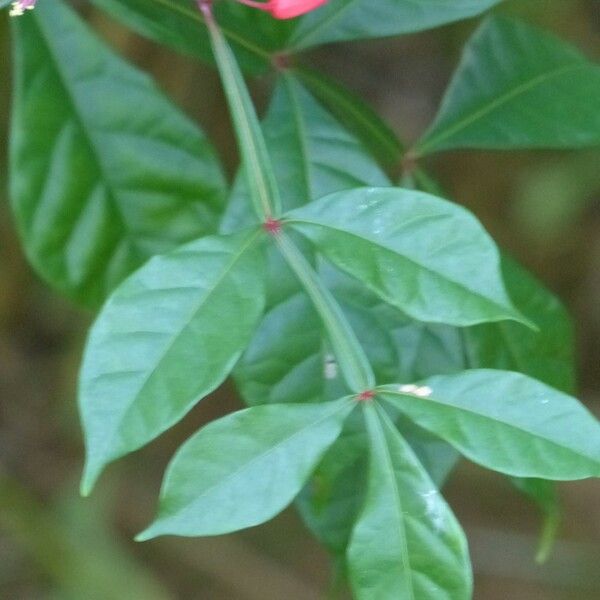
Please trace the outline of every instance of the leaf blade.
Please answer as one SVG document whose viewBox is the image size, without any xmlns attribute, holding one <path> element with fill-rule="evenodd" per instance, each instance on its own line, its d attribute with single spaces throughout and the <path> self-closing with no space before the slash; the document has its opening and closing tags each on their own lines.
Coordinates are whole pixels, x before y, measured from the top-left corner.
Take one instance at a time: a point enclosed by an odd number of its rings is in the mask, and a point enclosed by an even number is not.
<svg viewBox="0 0 600 600">
<path fill-rule="evenodd" d="M 514 308 L 504 288 L 499 269 L 499 255 L 491 239 L 472 215 L 460 207 L 423 193 L 399 189 L 363 188 L 333 194 L 287 214 L 285 221 L 310 239 L 324 255 L 338 267 L 360 280 L 375 293 L 417 320 L 458 325 L 472 325 L 480 322 L 510 319 L 529 324 Z"/>
<path fill-rule="evenodd" d="M 324 452 L 339 435 L 344 421 L 355 405 L 349 397 L 331 403 L 314 405 L 268 405 L 245 409 L 207 425 L 183 445 L 169 466 L 161 493 L 161 506 L 157 520 L 136 538 L 140 541 L 167 534 L 191 536 L 223 534 L 257 525 L 273 517 L 287 506 L 297 494 Z"/>
<path fill-rule="evenodd" d="M 43 2 L 15 24 L 16 83 L 10 147 L 11 191 L 12 205 L 29 259 L 43 278 L 73 299 L 96 307 L 123 278 L 148 259 L 215 230 L 221 210 L 226 183 L 214 151 L 201 131 L 169 102 L 150 79 L 123 61 L 94 36 L 72 11 L 58 0 L 50 3 Z"/>
<path fill-rule="evenodd" d="M 415 147 L 414 153 L 419 156 L 439 151 L 460 148 L 502 149 L 521 148 L 580 148 L 600 145 L 600 117 L 593 107 L 600 101 L 600 67 L 590 62 L 574 48 L 548 34 L 522 23 L 505 18 L 489 18 L 476 32 L 466 47 L 460 64 L 447 91 L 437 116 L 429 129 Z"/>
<path fill-rule="evenodd" d="M 382 386 L 381 395 L 421 426 L 446 440 L 471 460 L 483 466 L 512 476 L 556 480 L 576 480 L 600 475 L 600 424 L 577 400 L 522 374 L 489 369 L 476 369 L 456 374 L 433 377 L 426 380 L 426 384 L 432 391 L 428 397 L 422 398 L 400 392 L 398 386 Z"/>
<path fill-rule="evenodd" d="M 305 16 L 300 22 L 290 40 L 290 49 L 304 49 L 320 44 L 350 40 L 383 37 L 419 31 L 478 15 L 500 2 L 501 0 L 423 0 L 416 2 L 409 0 L 380 0 L 376 3 L 366 0 L 337 0 Z"/>
<path fill-rule="evenodd" d="M 86 347 L 81 371 L 79 403 L 85 434 L 87 459 L 82 484 L 82 491 L 87 494 L 106 464 L 146 444 L 177 421 L 200 399 L 217 387 L 232 369 L 261 315 L 264 306 L 263 257 L 257 246 L 260 232 L 252 231 L 228 237 L 208 237 L 182 247 L 167 255 L 156 257 L 122 284 L 104 307 L 92 329 Z"/>
<path fill-rule="evenodd" d="M 458 600 L 470 599 L 472 585 L 466 540 L 458 523 L 408 445 L 398 433 L 380 408 L 369 406 L 364 410 L 370 440 L 371 452 L 367 497 L 363 511 L 354 529 L 348 550 L 348 558 L 351 582 L 357 600 L 370 600 L 374 598 L 439 598 Z"/>
</svg>

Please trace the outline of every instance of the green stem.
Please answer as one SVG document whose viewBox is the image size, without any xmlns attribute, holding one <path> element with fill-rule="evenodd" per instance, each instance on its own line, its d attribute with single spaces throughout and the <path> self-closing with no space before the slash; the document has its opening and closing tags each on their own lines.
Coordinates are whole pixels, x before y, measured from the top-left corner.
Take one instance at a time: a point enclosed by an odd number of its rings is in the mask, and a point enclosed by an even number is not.
<svg viewBox="0 0 600 600">
<path fill-rule="evenodd" d="M 343 376 L 351 391 L 358 393 L 372 389 L 375 385 L 375 379 L 372 369 L 364 352 L 351 327 L 336 301 L 297 247 L 284 233 L 280 232 L 274 238 L 284 258 L 303 286 L 320 316 L 330 339 L 334 353 L 338 361 Z"/>
<path fill-rule="evenodd" d="M 209 33 L 215 58 L 229 105 L 247 180 L 254 207 L 259 219 L 266 220 L 278 216 L 281 211 L 281 205 L 278 187 L 257 115 L 235 58 L 212 13 L 212 2 L 208 0 L 197 0 L 199 8 L 204 16 Z"/>
<path fill-rule="evenodd" d="M 213 50 L 228 101 L 251 195 L 256 212 L 277 244 L 285 260 L 298 277 L 320 316 L 328 334 L 346 384 L 354 393 L 360 393 L 375 387 L 375 377 L 363 349 L 338 304 L 319 279 L 311 266 L 290 239 L 279 230 L 280 224 L 276 218 L 280 213 L 280 199 L 277 184 L 260 125 L 246 86 L 233 54 L 213 17 L 211 0 L 197 0 L 198 6 L 204 16 L 211 39 Z"/>
</svg>

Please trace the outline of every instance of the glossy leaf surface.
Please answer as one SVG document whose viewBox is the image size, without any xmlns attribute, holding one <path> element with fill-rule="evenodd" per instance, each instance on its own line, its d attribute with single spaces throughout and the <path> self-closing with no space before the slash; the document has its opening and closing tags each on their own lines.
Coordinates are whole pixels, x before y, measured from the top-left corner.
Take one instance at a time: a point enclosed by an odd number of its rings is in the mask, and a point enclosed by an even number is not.
<svg viewBox="0 0 600 600">
<path fill-rule="evenodd" d="M 509 149 L 514 148 L 577 148 L 600 145 L 600 112 L 596 109 L 600 102 L 600 66 L 590 62 L 576 49 L 549 34 L 535 29 L 523 23 L 502 18 L 486 20 L 465 48 L 462 60 L 446 93 L 436 119 L 421 141 L 417 144 L 415 152 L 420 155 L 455 148 Z"/>
<path fill-rule="evenodd" d="M 198 128 L 176 109 L 147 77 L 121 60 L 99 41 L 69 8 L 59 1 L 39 2 L 37 8 L 16 20 L 14 46 L 16 77 L 11 144 L 11 193 L 13 207 L 29 259 L 44 278 L 66 294 L 87 305 L 97 306 L 124 277 L 156 253 L 164 253 L 187 241 L 215 231 L 226 186 L 213 149 Z"/>
<path fill-rule="evenodd" d="M 421 598 L 468 600 L 471 596 L 471 577 L 467 546 L 464 534 L 446 503 L 409 446 L 395 429 L 381 408 L 371 405 L 365 409 L 371 451 L 366 501 L 352 534 L 348 551 L 348 568 L 354 596 L 358 600 L 368 600 L 393 598 L 411 600 Z"/>
<path fill-rule="evenodd" d="M 512 306 L 501 278 L 498 252 L 492 240 L 474 217 L 463 208 L 427 194 L 402 189 L 360 188 L 331 195 L 289 213 L 286 218 L 291 225 L 309 238 L 323 254 L 337 266 L 355 277 L 388 302 L 418 320 L 463 325 L 507 319 L 524 320 Z"/>
<path fill-rule="evenodd" d="M 379 0 L 332 0 L 321 8 L 304 17 L 291 37 L 290 44 L 293 49 L 309 47 L 331 42 L 390 36 L 419 31 L 478 15 L 500 2 L 501 0 Z"/>
<path fill-rule="evenodd" d="M 424 398 L 400 392 L 398 386 L 385 386 L 381 388 L 381 395 L 421 426 L 449 442 L 468 458 L 481 465 L 513 476 L 560 480 L 573 480 L 600 476 L 600 423 L 575 399 L 522 374 L 497 370 L 480 369 L 429 378 L 424 382 L 432 391 L 430 397 Z"/>
<path fill-rule="evenodd" d="M 252 231 L 229 237 L 207 237 L 152 260 L 123 283 L 110 298 L 93 327 L 86 347 L 80 382 L 80 407 L 85 435 L 87 459 L 82 488 L 87 493 L 107 463 L 144 445 L 182 418 L 196 402 L 216 388 L 230 372 L 250 338 L 262 313 L 264 302 L 264 262 L 262 253 L 257 247 L 261 233 Z"/>
<path fill-rule="evenodd" d="M 162 490 L 158 519 L 137 539 L 148 539 L 159 535 L 174 534 L 187 536 L 223 534 L 263 523 L 273 517 L 286 507 L 298 493 L 323 454 L 339 435 L 344 421 L 355 405 L 353 399 L 345 398 L 334 402 L 315 405 L 274 405 L 254 407 L 233 414 L 207 425 L 183 445 L 168 468 Z"/>
</svg>

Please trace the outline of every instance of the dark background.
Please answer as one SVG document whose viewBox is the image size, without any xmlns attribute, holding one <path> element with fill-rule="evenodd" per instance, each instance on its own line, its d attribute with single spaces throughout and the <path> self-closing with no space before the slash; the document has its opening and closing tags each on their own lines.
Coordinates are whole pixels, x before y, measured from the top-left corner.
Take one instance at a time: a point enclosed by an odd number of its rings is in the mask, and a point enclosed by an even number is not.
<svg viewBox="0 0 600 600">
<path fill-rule="evenodd" d="M 328 581 L 328 559 L 290 510 L 268 525 L 235 535 L 209 539 L 162 539 L 139 545 L 130 540 L 151 518 L 164 467 L 176 447 L 204 421 L 240 405 L 229 385 L 204 402 L 184 422 L 150 446 L 112 466 L 91 499 L 80 499 L 76 491 L 82 464 L 83 450 L 76 408 L 76 377 L 84 337 L 92 317 L 48 290 L 27 266 L 11 221 L 6 190 L 6 145 L 10 90 L 9 19 L 0 16 L 0 346 L 0 600 L 154 600 L 183 599 L 232 600 L 309 600 L 322 597 Z M 513 253 L 563 299 L 573 313 L 577 328 L 580 395 L 595 413 L 600 414 L 600 151 L 571 153 L 541 152 L 494 153 L 456 152 L 444 154 L 429 164 L 452 195 L 474 211 L 501 245 Z M 533 560 L 539 521 L 535 510 L 504 478 L 464 462 L 448 483 L 445 493 L 467 531 L 476 574 L 476 600 L 592 600 L 600 597 L 600 482 L 560 484 L 565 513 L 559 541 L 548 564 L 538 567 Z M 430 121 L 464 42 L 476 23 L 468 22 L 404 38 L 330 47 L 312 54 L 311 62 L 345 82 L 369 101 L 407 141 L 414 140 Z M 211 69 L 143 40 L 80 3 L 96 28 L 136 64 L 152 73 L 180 106 L 207 130 L 232 174 L 238 158 L 217 76 Z M 600 57 L 600 3 L 596 0 L 511 0 L 501 10 L 524 17 L 570 41 L 596 60 Z M 264 107 L 272 83 L 268 76 L 253 87 L 258 105 Z"/>
</svg>

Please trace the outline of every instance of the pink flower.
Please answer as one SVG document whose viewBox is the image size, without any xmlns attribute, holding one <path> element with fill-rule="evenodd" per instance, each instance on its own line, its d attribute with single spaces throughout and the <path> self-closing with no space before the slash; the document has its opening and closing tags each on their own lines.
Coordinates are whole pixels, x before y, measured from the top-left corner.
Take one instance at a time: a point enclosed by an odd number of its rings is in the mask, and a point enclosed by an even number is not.
<svg viewBox="0 0 600 600">
<path fill-rule="evenodd" d="M 274 17 L 278 19 L 288 19 L 296 17 L 311 11 L 319 7 L 327 2 L 327 0 L 268 0 L 265 2 L 257 2 L 253 0 L 238 0 L 240 3 L 269 12 Z"/>
<path fill-rule="evenodd" d="M 35 6 L 37 0 L 18 0 L 13 2 L 10 9 L 9 16 L 14 17 L 23 15 L 26 10 L 32 10 Z"/>
</svg>

